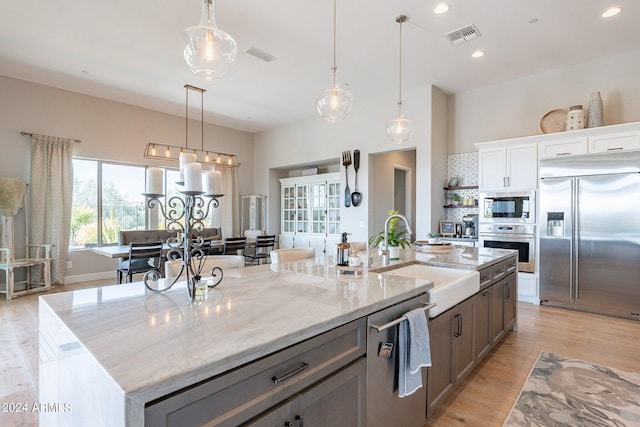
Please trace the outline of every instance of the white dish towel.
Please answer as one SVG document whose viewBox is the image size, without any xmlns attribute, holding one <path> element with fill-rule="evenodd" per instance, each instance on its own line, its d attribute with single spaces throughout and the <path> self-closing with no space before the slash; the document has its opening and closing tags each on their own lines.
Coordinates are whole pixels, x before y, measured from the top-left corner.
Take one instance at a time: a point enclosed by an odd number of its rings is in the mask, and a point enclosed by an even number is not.
<svg viewBox="0 0 640 427">
<path fill-rule="evenodd" d="M 405 314 L 407 320 L 399 323 L 399 335 L 398 342 L 399 346 L 398 385 L 398 394 L 400 398 L 408 396 L 412 394 L 422 386 L 422 379 L 421 368 L 431 366 L 431 359 L 429 333 L 425 312 L 423 308 L 413 310 Z"/>
</svg>

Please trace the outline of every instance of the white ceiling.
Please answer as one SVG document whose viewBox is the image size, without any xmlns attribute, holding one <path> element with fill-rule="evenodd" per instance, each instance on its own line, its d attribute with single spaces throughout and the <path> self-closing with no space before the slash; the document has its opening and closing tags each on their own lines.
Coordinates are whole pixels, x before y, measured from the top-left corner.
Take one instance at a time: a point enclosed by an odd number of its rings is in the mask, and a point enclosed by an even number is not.
<svg viewBox="0 0 640 427">
<path fill-rule="evenodd" d="M 313 101 L 322 90 L 330 86 L 333 55 L 333 2 L 329 0 L 217 0 L 216 7 L 217 26 L 232 35 L 238 43 L 238 60 L 227 77 L 210 83 L 190 73 L 183 58 L 182 29 L 199 22 L 201 0 L 42 0 L 2 1 L 0 16 L 0 74 L 164 112 L 185 116 L 185 83 L 205 89 L 204 101 L 205 121 L 243 130 L 255 132 L 317 115 Z M 450 94 L 640 48 L 640 0 L 448 0 L 452 7 L 448 14 L 437 16 L 431 12 L 437 0 L 338 0 L 338 79 L 352 91 L 355 105 L 376 100 L 383 93 L 398 93 L 398 25 L 394 18 L 401 13 L 409 17 L 403 28 L 403 90 L 415 85 L 432 83 Z M 470 24 L 476 25 L 482 37 L 454 47 L 443 34 Z M 278 58 L 269 64 L 245 53 L 252 46 Z M 602 19 L 601 12 L 616 4 L 624 9 L 617 17 Z M 487 52 L 482 59 L 471 59 L 471 53 L 478 48 Z"/>
</svg>

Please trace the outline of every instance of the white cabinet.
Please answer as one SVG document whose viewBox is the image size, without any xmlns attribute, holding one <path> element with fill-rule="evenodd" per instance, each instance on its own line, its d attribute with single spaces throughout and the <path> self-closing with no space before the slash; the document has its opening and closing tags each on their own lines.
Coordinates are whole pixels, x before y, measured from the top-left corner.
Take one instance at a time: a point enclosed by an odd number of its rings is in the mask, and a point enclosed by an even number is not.
<svg viewBox="0 0 640 427">
<path fill-rule="evenodd" d="M 535 304 L 539 304 L 540 300 L 538 296 L 538 292 L 537 279 L 536 275 L 531 273 L 521 272 L 523 273 L 518 273 L 518 293 L 517 297 L 519 301 L 521 301 Z"/>
<path fill-rule="evenodd" d="M 598 153 L 617 151 L 636 150 L 640 149 L 640 122 L 585 129 L 563 133 L 556 133 L 540 136 L 538 139 L 538 154 L 540 159 L 550 158 L 564 156 Z"/>
<path fill-rule="evenodd" d="M 538 150 L 539 158 L 541 159 L 572 155 L 585 154 L 588 152 L 587 138 L 583 136 L 584 137 L 575 137 L 566 139 L 547 141 L 541 141 L 538 146 Z"/>
<path fill-rule="evenodd" d="M 479 144 L 479 186 L 481 190 L 510 190 L 533 189 L 537 188 L 538 173 L 537 156 L 537 143 L 497 145 L 488 144 Z"/>
<path fill-rule="evenodd" d="M 303 247 L 314 247 L 317 257 L 327 252 L 328 245 L 326 240 L 333 241 L 339 238 L 340 232 L 340 180 L 339 173 L 330 173 L 317 175 L 281 179 L 281 229 L 280 248 Z"/>
<path fill-rule="evenodd" d="M 620 133 L 588 137 L 588 147 L 590 153 L 594 153 L 640 149 L 640 133 L 636 132 L 637 133 Z"/>
</svg>

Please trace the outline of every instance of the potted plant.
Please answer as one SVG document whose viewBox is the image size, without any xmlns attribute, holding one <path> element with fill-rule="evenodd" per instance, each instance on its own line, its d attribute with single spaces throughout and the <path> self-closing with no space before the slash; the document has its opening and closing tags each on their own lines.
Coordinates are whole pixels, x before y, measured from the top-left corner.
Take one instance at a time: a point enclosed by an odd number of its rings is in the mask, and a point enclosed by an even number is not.
<svg viewBox="0 0 640 427">
<path fill-rule="evenodd" d="M 453 205 L 455 206 L 459 205 L 461 199 L 459 194 L 454 194 L 453 197 Z"/>
<path fill-rule="evenodd" d="M 427 235 L 427 243 L 431 244 L 436 243 L 437 243 L 438 239 L 438 237 L 437 233 L 431 232 L 430 231 Z"/>
<path fill-rule="evenodd" d="M 388 250 L 389 259 L 394 260 L 399 259 L 399 251 L 401 247 L 403 249 L 410 245 L 409 238 L 405 237 L 407 233 L 405 230 L 399 231 L 396 228 L 398 218 L 390 218 L 387 237 L 389 247 Z M 385 233 L 384 229 L 377 234 L 371 237 L 368 242 L 370 247 L 375 246 L 379 247 L 380 249 L 384 249 Z M 395 210 L 390 210 L 388 213 L 389 216 L 397 214 L 399 212 Z"/>
</svg>

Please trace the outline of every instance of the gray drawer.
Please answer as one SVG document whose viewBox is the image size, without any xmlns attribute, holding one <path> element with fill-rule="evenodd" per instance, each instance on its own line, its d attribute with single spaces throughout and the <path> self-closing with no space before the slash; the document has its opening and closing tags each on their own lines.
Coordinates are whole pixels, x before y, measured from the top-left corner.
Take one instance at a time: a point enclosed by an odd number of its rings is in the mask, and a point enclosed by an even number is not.
<svg viewBox="0 0 640 427">
<path fill-rule="evenodd" d="M 507 272 L 507 266 L 506 261 L 502 261 L 492 266 L 491 265 L 492 273 L 492 278 L 493 282 L 495 282 L 502 279 L 506 276 Z"/>
<path fill-rule="evenodd" d="M 493 271 L 491 266 L 480 270 L 479 273 L 480 288 L 481 290 L 487 287 L 493 283 Z"/>
<path fill-rule="evenodd" d="M 345 366 L 366 353 L 366 319 L 360 319 L 288 348 L 200 384 L 147 404 L 145 411 L 145 426 L 235 426 L 287 399 L 330 374 Z"/>
</svg>

